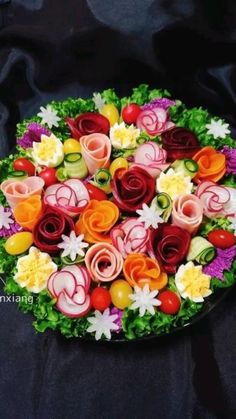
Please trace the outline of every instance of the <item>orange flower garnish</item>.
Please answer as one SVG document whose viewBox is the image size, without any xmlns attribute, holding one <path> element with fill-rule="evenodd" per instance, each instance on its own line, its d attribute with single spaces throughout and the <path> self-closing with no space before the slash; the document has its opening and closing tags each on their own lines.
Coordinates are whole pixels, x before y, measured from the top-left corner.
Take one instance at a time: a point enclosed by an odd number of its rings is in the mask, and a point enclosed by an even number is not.
<svg viewBox="0 0 236 419">
<path fill-rule="evenodd" d="M 212 146 L 208 146 L 203 148 L 193 156 L 193 160 L 194 160 L 198 163 L 199 169 L 197 173 L 193 179 L 196 183 L 198 183 L 204 180 L 208 180 L 211 181 L 216 182 L 223 177 L 226 171 L 226 160 L 224 154 L 217 152 Z"/>
<path fill-rule="evenodd" d="M 34 195 L 17 204 L 14 209 L 14 216 L 18 224 L 24 228 L 28 230 L 32 231 L 34 227 L 39 219 L 42 213 L 42 206 L 41 197 L 38 195 Z"/>
<path fill-rule="evenodd" d="M 90 243 L 103 242 L 107 242 L 111 243 L 109 232 L 119 218 L 119 210 L 117 206 L 113 203 L 111 201 L 105 200 L 100 201 L 96 200 L 91 200 L 82 213 L 79 219 L 76 224 L 76 234 L 84 234 L 84 240 Z"/>
<path fill-rule="evenodd" d="M 128 255 L 124 263 L 123 270 L 125 278 L 132 287 L 137 286 L 141 288 L 146 284 L 149 284 L 149 288 L 152 290 L 159 290 L 165 287 L 168 281 L 168 277 L 166 273 L 161 271 L 161 269 L 157 261 L 146 256 L 147 255 L 136 253 L 138 254 L 133 253 L 133 254 Z"/>
</svg>

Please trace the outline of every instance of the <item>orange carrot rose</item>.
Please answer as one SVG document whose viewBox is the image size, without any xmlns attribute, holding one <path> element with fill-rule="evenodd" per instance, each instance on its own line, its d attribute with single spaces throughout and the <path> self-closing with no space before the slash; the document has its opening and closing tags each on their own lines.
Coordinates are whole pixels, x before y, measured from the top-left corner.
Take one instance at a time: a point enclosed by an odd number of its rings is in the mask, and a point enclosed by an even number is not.
<svg viewBox="0 0 236 419">
<path fill-rule="evenodd" d="M 198 163 L 199 169 L 193 180 L 198 183 L 204 180 L 207 180 L 215 182 L 222 178 L 226 171 L 226 160 L 224 154 L 216 151 L 213 147 L 208 146 L 203 148 L 193 156 L 193 160 L 194 160 Z"/>
<path fill-rule="evenodd" d="M 28 230 L 32 231 L 34 227 L 38 221 L 42 213 L 42 206 L 41 197 L 38 195 L 34 195 L 17 204 L 14 209 L 14 215 L 16 220 L 19 225 Z"/>
<path fill-rule="evenodd" d="M 90 243 L 103 242 L 107 242 L 111 243 L 109 232 L 119 218 L 119 210 L 117 206 L 113 203 L 107 200 L 98 201 L 96 200 L 91 200 L 82 213 L 79 219 L 76 224 L 76 234 L 84 234 L 84 240 Z"/>
<path fill-rule="evenodd" d="M 168 278 L 166 273 L 161 271 L 160 267 L 157 261 L 148 257 L 143 254 L 136 253 L 128 255 L 124 263 L 123 270 L 125 278 L 132 287 L 137 286 L 142 288 L 145 284 L 149 284 L 149 288 L 152 290 L 158 290 L 163 288 L 167 283 Z"/>
</svg>

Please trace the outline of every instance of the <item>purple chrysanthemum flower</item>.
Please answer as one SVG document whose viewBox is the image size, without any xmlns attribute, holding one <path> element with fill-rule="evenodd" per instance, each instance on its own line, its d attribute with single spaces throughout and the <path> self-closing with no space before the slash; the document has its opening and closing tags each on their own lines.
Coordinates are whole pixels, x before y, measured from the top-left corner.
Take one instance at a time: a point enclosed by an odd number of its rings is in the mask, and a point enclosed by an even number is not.
<svg viewBox="0 0 236 419">
<path fill-rule="evenodd" d="M 219 151 L 225 155 L 226 159 L 226 173 L 228 174 L 232 174 L 236 175 L 236 148 L 230 148 L 230 147 L 226 145 Z"/>
<path fill-rule="evenodd" d="M 0 237 L 8 237 L 22 230 L 21 226 L 15 221 L 13 214 L 13 212 L 11 208 L 5 208 L 2 206 L 0 206 Z"/>
<path fill-rule="evenodd" d="M 41 136 L 42 134 L 50 136 L 49 135 L 51 134 L 49 130 L 45 127 L 36 122 L 28 123 L 27 130 L 21 138 L 17 140 L 17 144 L 23 148 L 25 149 L 33 147 L 32 146 L 33 142 L 38 142 L 41 140 Z"/>
<path fill-rule="evenodd" d="M 215 277 L 223 281 L 224 281 L 224 270 L 230 270 L 234 259 L 236 255 L 236 246 L 232 246 L 232 247 L 223 250 L 223 249 L 216 248 L 217 254 L 216 258 L 213 261 L 203 268 L 203 272 L 206 274 L 212 276 L 210 277 Z"/>
<path fill-rule="evenodd" d="M 113 307 L 110 311 L 110 313 L 111 315 L 116 314 L 118 315 L 117 319 L 113 322 L 118 325 L 119 329 L 116 331 L 114 332 L 119 333 L 122 329 L 122 323 L 123 311 L 115 307 Z"/>
<path fill-rule="evenodd" d="M 151 102 L 146 104 L 141 107 L 143 111 L 144 110 L 149 110 L 157 107 L 162 108 L 165 110 L 168 110 L 169 107 L 175 105 L 176 102 L 167 98 L 156 98 L 158 99 L 153 99 Z"/>
</svg>

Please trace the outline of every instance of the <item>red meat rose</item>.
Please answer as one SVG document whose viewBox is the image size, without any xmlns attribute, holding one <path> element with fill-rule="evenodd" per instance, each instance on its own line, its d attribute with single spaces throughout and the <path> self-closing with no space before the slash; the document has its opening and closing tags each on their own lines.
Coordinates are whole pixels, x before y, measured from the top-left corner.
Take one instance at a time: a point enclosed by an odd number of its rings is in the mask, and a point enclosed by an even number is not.
<svg viewBox="0 0 236 419">
<path fill-rule="evenodd" d="M 165 271 L 169 274 L 175 274 L 177 266 L 181 263 L 186 256 L 190 245 L 191 237 L 189 233 L 181 228 L 176 226 L 165 223 L 161 223 L 156 230 L 153 230 L 151 234 L 149 254 L 152 257 L 157 259 L 162 266 Z"/>
<path fill-rule="evenodd" d="M 102 115 L 98 113 L 87 112 L 82 114 L 78 116 L 74 119 L 67 117 L 66 116 L 65 120 L 69 127 L 71 132 L 72 137 L 78 140 L 83 136 L 91 134 L 96 133 L 108 134 L 110 128 L 110 124 L 108 119 Z"/>
<path fill-rule="evenodd" d="M 155 193 L 155 181 L 145 169 L 137 167 L 126 170 L 122 169 L 117 170 L 111 183 L 113 196 L 114 201 L 119 208 L 125 212 L 132 213 L 141 208 L 143 203 L 149 203 L 152 199 Z"/>
<path fill-rule="evenodd" d="M 33 232 L 34 242 L 37 247 L 42 251 L 51 254 L 57 253 L 59 249 L 57 245 L 62 242 L 61 234 L 69 235 L 72 230 L 74 230 L 74 224 L 71 218 L 61 212 L 55 208 L 45 207 L 44 214 L 37 223 L 34 228 Z"/>
<path fill-rule="evenodd" d="M 173 162 L 175 160 L 179 159 L 192 158 L 195 153 L 200 150 L 200 146 L 197 138 L 195 134 L 191 131 L 185 128 L 175 127 L 161 134 L 163 148 L 167 151 L 167 161 Z"/>
</svg>

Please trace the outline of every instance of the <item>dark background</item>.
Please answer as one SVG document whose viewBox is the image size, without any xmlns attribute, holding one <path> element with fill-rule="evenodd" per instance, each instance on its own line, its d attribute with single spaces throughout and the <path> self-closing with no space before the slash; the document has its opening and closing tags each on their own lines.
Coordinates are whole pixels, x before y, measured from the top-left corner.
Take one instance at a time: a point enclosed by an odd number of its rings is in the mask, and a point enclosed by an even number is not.
<svg viewBox="0 0 236 419">
<path fill-rule="evenodd" d="M 235 135 L 236 119 L 236 0 L 105 0 L 34 0 L 0 0 L 0 156 L 6 155 L 15 144 L 15 125 L 21 119 L 38 112 L 39 106 L 53 99 L 61 99 L 70 96 L 89 96 L 93 91 L 114 86 L 120 94 L 128 94 L 131 87 L 145 81 L 156 87 L 164 87 L 191 106 L 201 105 L 208 107 L 213 113 L 227 118 Z M 222 303 L 200 323 L 174 336 L 139 344 L 93 344 L 73 340 L 67 341 L 52 332 L 36 335 L 31 325 L 32 318 L 19 312 L 13 303 L 0 303 L 0 419 L 7 419 L 150 419 L 181 419 L 236 418 L 236 307 L 235 288 Z"/>
</svg>

